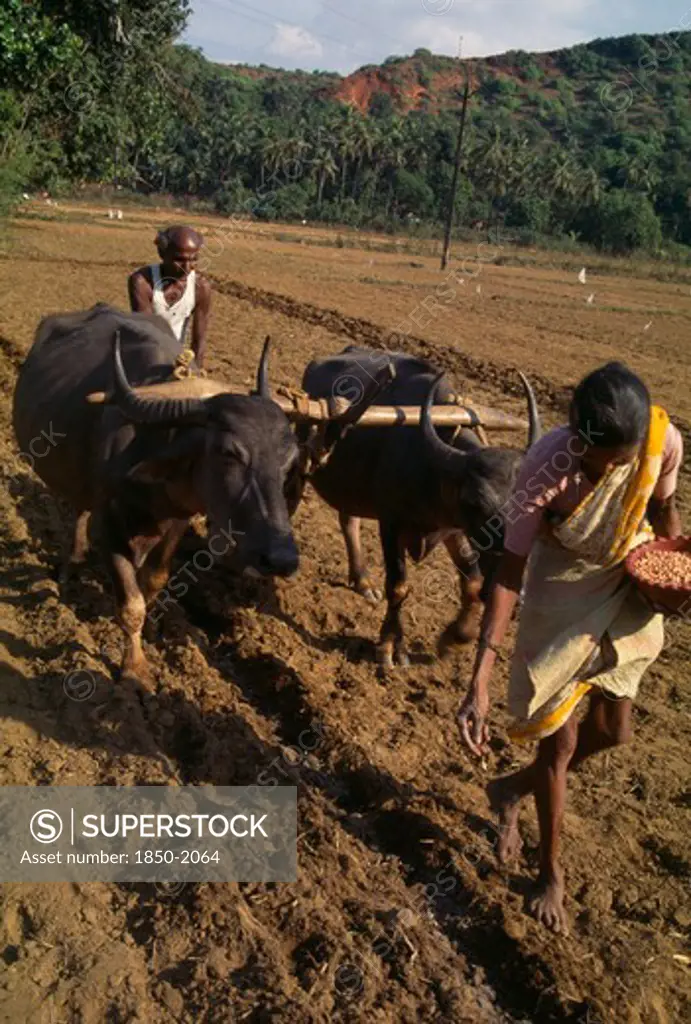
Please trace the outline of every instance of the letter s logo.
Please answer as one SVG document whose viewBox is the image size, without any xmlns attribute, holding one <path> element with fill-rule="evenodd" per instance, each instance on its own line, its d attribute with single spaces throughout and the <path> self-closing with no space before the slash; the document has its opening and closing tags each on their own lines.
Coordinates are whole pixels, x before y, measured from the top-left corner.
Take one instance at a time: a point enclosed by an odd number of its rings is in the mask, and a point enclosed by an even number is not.
<svg viewBox="0 0 691 1024">
<path fill-rule="evenodd" d="M 48 809 L 37 811 L 32 817 L 30 823 L 30 831 L 35 840 L 44 844 L 48 844 L 56 841 L 60 836 L 62 832 L 63 826 L 61 818 L 55 811 Z"/>
</svg>

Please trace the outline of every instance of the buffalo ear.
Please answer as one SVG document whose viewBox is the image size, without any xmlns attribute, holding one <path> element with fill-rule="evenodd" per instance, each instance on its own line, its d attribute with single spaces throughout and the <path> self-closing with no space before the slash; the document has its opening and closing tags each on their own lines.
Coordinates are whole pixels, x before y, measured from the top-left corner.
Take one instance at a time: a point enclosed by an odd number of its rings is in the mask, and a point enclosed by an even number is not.
<svg viewBox="0 0 691 1024">
<path fill-rule="evenodd" d="M 183 477 L 189 472 L 194 461 L 203 454 L 205 435 L 204 429 L 186 429 L 180 431 L 174 439 L 156 455 L 152 456 L 137 463 L 127 472 L 127 479 L 138 482 L 152 484 Z"/>
</svg>

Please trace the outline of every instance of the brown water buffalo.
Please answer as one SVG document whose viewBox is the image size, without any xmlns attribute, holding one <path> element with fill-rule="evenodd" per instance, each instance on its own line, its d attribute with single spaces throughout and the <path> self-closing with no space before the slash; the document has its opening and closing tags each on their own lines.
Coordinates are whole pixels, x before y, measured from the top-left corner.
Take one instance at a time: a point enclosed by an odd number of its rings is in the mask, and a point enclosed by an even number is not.
<svg viewBox="0 0 691 1024">
<path fill-rule="evenodd" d="M 378 645 L 378 659 L 385 668 L 408 663 L 403 637 L 401 610 L 409 589 L 406 584 L 406 555 L 418 563 L 443 541 L 460 575 L 461 607 L 459 618 L 444 631 L 443 642 L 465 642 L 476 637 L 480 619 L 483 576 L 489 577 L 502 546 L 501 508 L 509 499 L 522 453 L 511 449 L 483 446 L 470 429 L 444 428 L 437 433 L 428 415 L 431 402 L 442 405 L 454 402 L 451 384 L 428 363 L 401 353 L 386 353 L 350 346 L 339 354 L 311 362 L 304 373 L 302 387 L 313 399 L 339 394 L 355 401 L 385 359 L 395 371 L 394 379 L 378 393 L 373 405 L 424 405 L 420 426 L 360 428 L 337 440 L 327 463 L 315 471 L 310 480 L 321 498 L 338 511 L 347 550 L 350 584 L 370 601 L 378 601 L 361 554 L 360 518 L 378 519 L 386 573 L 387 609 Z M 528 401 L 530 422 L 528 444 L 534 443 L 541 429 L 533 390 L 521 374 Z M 298 438 L 304 442 L 305 428 L 298 427 Z"/>
<path fill-rule="evenodd" d="M 78 511 L 78 526 L 74 560 L 83 558 L 84 524 L 89 511 L 100 514 L 105 553 L 114 584 L 118 619 L 126 637 L 122 671 L 143 679 L 148 672 L 140 638 L 148 607 L 168 581 L 171 558 L 193 515 L 204 513 L 209 521 L 209 548 L 214 555 L 230 552 L 235 565 L 268 576 L 290 576 L 298 569 L 298 554 L 284 494 L 298 463 L 298 444 L 285 414 L 269 397 L 266 345 L 258 373 L 256 395 L 222 393 L 206 398 L 140 397 L 130 385 L 149 385 L 170 379 L 180 346 L 167 324 L 152 314 L 126 314 L 102 303 L 87 311 L 45 318 L 39 325 L 33 345 L 19 373 L 13 403 L 14 430 L 21 450 L 35 453 L 34 468 L 44 482 Z M 115 405 L 97 405 L 86 402 L 90 392 L 115 391 Z M 55 443 L 36 445 L 36 439 L 47 435 Z"/>
</svg>

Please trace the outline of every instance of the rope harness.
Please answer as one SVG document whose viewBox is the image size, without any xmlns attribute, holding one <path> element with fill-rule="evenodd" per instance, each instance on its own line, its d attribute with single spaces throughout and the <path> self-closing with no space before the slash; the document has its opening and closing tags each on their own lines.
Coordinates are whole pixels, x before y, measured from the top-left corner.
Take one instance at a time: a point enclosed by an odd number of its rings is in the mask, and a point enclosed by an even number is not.
<svg viewBox="0 0 691 1024">
<path fill-rule="evenodd" d="M 195 359 L 195 354 L 191 348 L 183 348 L 177 357 L 171 375 L 171 380 L 178 380 L 189 379 L 195 377 L 206 377 L 207 374 L 205 370 L 198 368 L 195 370 L 191 367 Z M 194 528 L 197 533 L 203 537 L 208 535 L 208 525 L 207 516 L 202 513 L 198 513 L 190 519 L 190 525 Z"/>
<path fill-rule="evenodd" d="M 172 373 L 172 379 L 177 379 L 179 380 L 191 378 L 196 376 L 201 377 L 207 377 L 206 371 L 200 368 L 192 369 L 192 364 L 195 359 L 195 355 L 192 349 L 188 348 L 184 348 L 179 354 L 176 359 Z"/>
<path fill-rule="evenodd" d="M 304 443 L 300 445 L 299 472 L 304 481 L 311 478 L 316 472 L 327 464 L 338 440 L 342 438 L 347 431 L 347 425 L 329 446 L 326 442 L 326 433 L 330 423 L 329 418 L 329 406 L 326 399 L 318 399 L 324 417 L 323 421 L 309 425 L 307 437 Z M 304 390 L 285 386 L 277 386 L 277 393 L 291 400 L 297 412 L 306 418 L 309 411 L 310 396 Z"/>
</svg>

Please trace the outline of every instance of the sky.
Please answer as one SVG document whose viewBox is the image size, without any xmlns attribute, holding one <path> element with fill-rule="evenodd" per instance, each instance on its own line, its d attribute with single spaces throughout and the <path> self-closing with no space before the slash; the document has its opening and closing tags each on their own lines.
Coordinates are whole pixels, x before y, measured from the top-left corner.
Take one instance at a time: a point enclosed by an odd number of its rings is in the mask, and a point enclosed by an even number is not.
<svg viewBox="0 0 691 1024">
<path fill-rule="evenodd" d="M 202 50 L 209 59 L 222 62 L 262 63 L 276 67 L 329 70 L 347 74 L 366 63 L 381 63 L 387 56 L 408 54 L 420 46 L 441 54 L 458 55 L 460 43 L 462 57 L 483 56 L 513 49 L 543 51 L 603 37 L 639 33 L 671 32 L 691 25 L 691 0 L 551 0 L 193 0 L 193 13 L 182 41 Z"/>
</svg>

